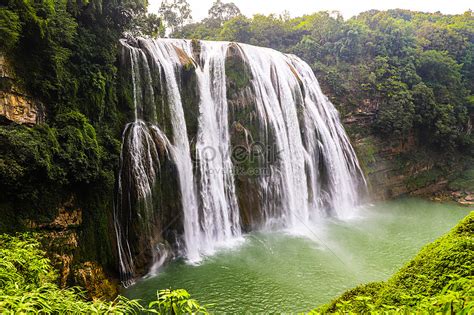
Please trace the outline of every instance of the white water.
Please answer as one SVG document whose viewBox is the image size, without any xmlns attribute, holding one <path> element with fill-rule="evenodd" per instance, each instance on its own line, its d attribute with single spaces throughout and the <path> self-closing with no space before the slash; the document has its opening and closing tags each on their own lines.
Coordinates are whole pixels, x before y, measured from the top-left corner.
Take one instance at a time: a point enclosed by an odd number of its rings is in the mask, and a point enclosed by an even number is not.
<svg viewBox="0 0 474 315">
<path fill-rule="evenodd" d="M 145 233 L 151 233 L 145 221 L 154 212 L 153 187 L 159 172 L 160 162 L 157 147 L 165 147 L 166 153 L 176 166 L 179 178 L 179 187 L 183 212 L 183 228 L 184 254 L 189 262 L 196 263 L 220 247 L 230 245 L 241 236 L 240 212 L 234 179 L 226 85 L 225 64 L 229 42 L 200 42 L 199 60 L 194 60 L 192 41 L 167 39 L 151 40 L 140 39 L 138 48 L 122 42 L 130 67 L 135 117 L 135 122 L 127 125 L 123 141 L 120 172 L 132 178 L 134 193 L 145 205 L 140 213 Z M 350 217 L 358 203 L 359 190 L 365 183 L 354 152 L 339 120 L 337 111 L 323 94 L 310 67 L 296 56 L 282 54 L 270 49 L 238 44 L 251 73 L 250 85 L 255 97 L 255 108 L 263 139 L 273 139 L 277 156 L 276 163 L 269 165 L 270 173 L 258 176 L 259 190 L 255 192 L 263 201 L 264 226 L 295 229 L 328 214 L 344 218 Z M 194 64 L 199 98 L 199 111 L 197 134 L 189 138 L 181 94 L 183 58 Z M 123 198 L 117 201 L 115 221 L 121 272 L 129 278 L 135 274 L 133 255 L 130 248 L 127 223 L 122 222 L 124 207 L 119 205 Z M 171 128 L 166 135 L 157 124 L 157 89 L 167 100 L 162 100 L 170 114 Z M 119 177 L 118 195 L 130 194 L 123 186 L 121 174 Z M 159 256 L 153 267 L 154 271 L 165 261 Z M 149 234 L 150 243 L 158 237 Z M 192 156 L 196 157 L 194 168 Z M 195 142 L 192 153 L 191 142 Z"/>
<path fill-rule="evenodd" d="M 200 64 L 204 65 L 196 70 L 200 98 L 199 103 L 199 127 L 197 137 L 196 151 L 200 176 L 199 187 L 202 200 L 202 237 L 198 241 L 204 254 L 212 254 L 216 245 L 225 245 L 228 240 L 241 235 L 239 212 L 235 191 L 234 181 L 232 177 L 233 169 L 230 153 L 230 139 L 227 114 L 228 110 L 226 95 L 225 62 L 226 46 L 218 42 L 210 42 L 201 46 L 201 57 Z"/>
</svg>

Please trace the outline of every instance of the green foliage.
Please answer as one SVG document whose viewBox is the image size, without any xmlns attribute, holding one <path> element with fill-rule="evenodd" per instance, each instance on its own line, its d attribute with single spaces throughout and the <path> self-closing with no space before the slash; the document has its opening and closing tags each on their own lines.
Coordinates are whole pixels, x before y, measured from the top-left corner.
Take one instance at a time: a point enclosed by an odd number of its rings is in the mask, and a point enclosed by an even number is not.
<svg viewBox="0 0 474 315">
<path fill-rule="evenodd" d="M 250 71 L 242 60 L 239 56 L 234 56 L 226 60 L 225 69 L 226 76 L 229 82 L 232 84 L 231 89 L 234 92 L 242 91 L 245 87 L 249 85 L 251 78 Z M 237 54 L 239 52 L 234 52 Z"/>
<path fill-rule="evenodd" d="M 428 186 L 428 185 L 436 183 L 439 178 L 443 175 L 443 171 L 440 169 L 435 167 L 428 170 L 424 171 L 409 178 L 406 183 L 408 188 L 413 190 Z"/>
<path fill-rule="evenodd" d="M 375 129 L 383 134 L 392 135 L 398 137 L 408 135 L 413 126 L 414 105 L 413 103 L 411 94 L 405 84 L 397 80 L 387 79 L 386 82 L 381 83 L 378 89 L 387 96 L 382 99 L 374 126 Z"/>
<path fill-rule="evenodd" d="M 225 40 L 240 42 L 247 43 L 249 42 L 252 35 L 250 28 L 251 24 L 251 20 L 243 16 L 239 16 L 232 19 L 227 22 L 223 25 L 221 30 L 217 32 L 215 36 L 219 36 L 220 39 Z"/>
<path fill-rule="evenodd" d="M 149 308 L 143 307 L 138 300 L 130 300 L 121 296 L 111 302 L 103 301 L 86 301 L 80 288 L 59 289 L 55 282 L 58 277 L 35 236 L 30 234 L 20 234 L 15 236 L 0 234 L 0 313 L 5 314 L 16 314 L 35 313 L 58 314 L 68 313 L 77 314 L 139 314 L 143 313 L 158 314 L 207 314 L 207 310 L 196 301 L 192 299 L 187 291 L 181 289 L 177 290 L 162 290 L 157 293 L 157 301 L 151 302 Z"/>
<path fill-rule="evenodd" d="M 2 154 L 0 160 L 0 187 L 3 193 L 0 197 L 0 203 L 15 201 L 25 204 L 31 204 L 30 208 L 43 208 L 47 209 L 54 208 L 54 202 L 49 205 L 47 195 L 54 199 L 55 194 L 67 187 L 88 184 L 95 180 L 99 177 L 103 159 L 105 155 L 98 143 L 95 130 L 84 115 L 76 111 L 71 111 L 57 116 L 54 127 L 46 125 L 40 125 L 30 128 L 18 125 L 0 127 L 0 150 Z"/>
<path fill-rule="evenodd" d="M 154 38 L 160 36 L 165 36 L 165 29 L 161 19 L 158 15 L 151 13 L 149 14 L 141 14 L 134 18 L 128 32 L 131 35 L 135 37 L 149 37 Z"/>
<path fill-rule="evenodd" d="M 100 165 L 102 154 L 101 149 L 98 144 L 95 130 L 84 115 L 78 112 L 73 111 L 56 116 L 55 125 L 57 129 L 57 138 L 61 148 L 59 153 L 60 163 L 64 165 L 68 175 L 69 182 L 74 183 L 89 183 L 98 177 L 100 169 Z"/>
<path fill-rule="evenodd" d="M 449 233 L 423 248 L 416 257 L 399 270 L 395 275 L 386 282 L 370 283 L 348 291 L 329 304 L 315 310 L 314 313 L 363 313 L 370 312 L 377 313 L 381 312 L 404 313 L 430 313 L 470 314 L 474 309 L 474 278 L 472 274 L 474 267 L 474 212 L 467 216 Z"/>
<path fill-rule="evenodd" d="M 410 296 L 406 295 L 403 297 L 405 305 L 398 305 L 396 306 L 388 304 L 377 305 L 374 298 L 376 292 L 352 292 L 356 295 L 350 300 L 342 300 L 337 303 L 335 309 L 329 312 L 323 308 L 313 310 L 308 314 L 324 314 L 328 313 L 349 314 L 358 314 L 362 313 L 377 314 L 410 314 L 414 313 L 419 314 L 471 314 L 474 309 L 474 302 L 472 299 L 474 292 L 474 277 L 459 278 L 455 278 L 444 287 L 440 294 L 429 297 Z M 373 288 L 379 288 L 374 285 Z"/>
<path fill-rule="evenodd" d="M 210 23 L 210 18 L 183 28 L 172 36 L 205 39 L 215 39 L 241 42 L 269 47 L 298 55 L 309 63 L 320 80 L 325 92 L 344 114 L 358 110 L 376 112 L 373 133 L 388 138 L 402 139 L 414 133 L 424 143 L 435 149 L 451 152 L 458 149 L 471 154 L 474 150 L 474 136 L 469 131 L 469 116 L 473 114 L 474 74 L 474 19 L 470 11 L 460 15 L 447 15 L 397 10 L 380 11 L 372 10 L 345 21 L 339 13 L 319 12 L 292 19 L 286 16 L 256 15 L 251 18 L 239 15 L 219 25 Z"/>
<path fill-rule="evenodd" d="M 161 2 L 159 10 L 159 14 L 162 18 L 165 23 L 166 27 L 172 32 L 178 31 L 182 29 L 185 24 L 189 22 L 192 18 L 191 13 L 191 9 L 189 3 L 185 0 L 165 0 Z"/>
<path fill-rule="evenodd" d="M 374 163 L 376 162 L 377 146 L 372 137 L 366 137 L 363 142 L 359 143 L 355 148 L 360 164 L 365 173 L 366 174 L 370 174 L 374 171 L 373 168 Z M 355 131 L 352 131 L 353 135 Z"/>
<path fill-rule="evenodd" d="M 40 244 L 32 235 L 23 234 L 18 236 L 0 235 L 0 313 L 5 314 L 32 313 L 82 313 L 105 314 L 116 313 L 120 314 L 137 313 L 142 308 L 138 302 L 120 297 L 112 302 L 87 302 L 78 288 L 74 288 L 63 290 L 59 289 L 55 283 L 57 276 L 45 254 L 40 248 Z"/>
<path fill-rule="evenodd" d="M 0 127 L 0 152 L 2 152 L 0 159 L 0 188 L 3 192 L 0 196 L 0 205 L 7 202 L 18 203 L 17 206 L 28 204 L 35 205 L 34 209 L 45 207 L 50 203 L 54 203 L 56 197 L 54 196 L 58 191 L 57 187 L 61 187 L 67 183 L 66 175 L 63 169 L 57 164 L 60 147 L 56 137 L 56 130 L 44 125 L 33 128 L 29 128 L 21 126 Z M 21 218 L 21 212 L 17 214 Z"/>
<path fill-rule="evenodd" d="M 159 314 L 172 314 L 176 315 L 189 314 L 208 314 L 206 308 L 202 306 L 195 300 L 191 299 L 190 295 L 186 290 L 182 289 L 173 290 L 165 289 L 157 292 L 157 300 L 150 303 L 149 306 L 148 312 Z"/>
<path fill-rule="evenodd" d="M 0 50 L 7 51 L 11 50 L 16 44 L 20 35 L 21 27 L 19 16 L 13 12 L 3 7 L 0 7 L 0 38 L 2 38 L 0 45 Z"/>
<path fill-rule="evenodd" d="M 210 20 L 219 25 L 221 25 L 225 22 L 241 14 L 240 9 L 232 2 L 228 3 L 224 3 L 220 0 L 216 0 L 208 11 L 209 19 Z"/>
</svg>

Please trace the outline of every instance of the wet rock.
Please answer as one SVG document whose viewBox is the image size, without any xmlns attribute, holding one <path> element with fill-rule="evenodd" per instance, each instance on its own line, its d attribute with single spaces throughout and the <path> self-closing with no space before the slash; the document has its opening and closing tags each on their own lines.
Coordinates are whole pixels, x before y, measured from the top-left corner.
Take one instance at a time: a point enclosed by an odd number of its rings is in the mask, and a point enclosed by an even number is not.
<svg viewBox="0 0 474 315">
<path fill-rule="evenodd" d="M 413 134 L 406 139 L 389 140 L 365 134 L 357 130 L 370 128 L 366 120 L 362 120 L 347 118 L 345 120 L 346 128 L 352 138 L 352 143 L 357 154 L 361 165 L 368 180 L 371 198 L 377 200 L 385 200 L 408 194 L 419 196 L 431 196 L 435 193 L 446 189 L 448 184 L 447 178 L 450 173 L 439 169 L 438 162 L 444 159 L 433 152 L 424 152 L 417 143 Z M 454 167 L 450 172 L 455 172 Z M 414 152 L 419 155 L 416 157 Z"/>
<path fill-rule="evenodd" d="M 118 294 L 117 287 L 117 283 L 115 283 L 108 278 L 103 269 L 100 265 L 95 262 L 88 261 L 74 267 L 74 282 L 86 289 L 87 293 L 87 297 L 91 300 L 111 300 L 115 298 Z"/>
<path fill-rule="evenodd" d="M 26 227 L 33 229 L 64 230 L 70 228 L 74 228 L 79 227 L 82 223 L 82 210 L 74 207 L 73 200 L 71 199 L 63 204 L 58 210 L 58 214 L 52 221 L 48 222 L 36 222 L 29 219 L 26 223 Z"/>
</svg>

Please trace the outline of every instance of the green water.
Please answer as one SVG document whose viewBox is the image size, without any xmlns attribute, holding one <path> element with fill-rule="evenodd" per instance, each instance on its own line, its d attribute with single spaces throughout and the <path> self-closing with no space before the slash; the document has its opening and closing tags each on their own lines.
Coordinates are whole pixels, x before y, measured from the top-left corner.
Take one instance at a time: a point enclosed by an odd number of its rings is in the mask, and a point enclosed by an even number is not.
<svg viewBox="0 0 474 315">
<path fill-rule="evenodd" d="M 349 221 L 328 220 L 316 226 L 303 226 L 296 232 L 306 236 L 295 236 L 284 232 L 254 233 L 246 236 L 242 244 L 231 250 L 224 250 L 205 260 L 200 266 L 191 266 L 181 262 L 174 262 L 162 269 L 157 276 L 140 281 L 123 293 L 127 296 L 148 301 L 156 298 L 156 290 L 166 288 L 184 288 L 202 304 L 214 304 L 211 309 L 212 313 L 227 312 L 237 313 L 250 312 L 288 312 L 307 311 L 329 301 L 344 291 L 359 284 L 372 281 L 385 280 L 417 253 L 422 246 L 432 241 L 449 230 L 471 210 L 451 204 L 441 204 L 415 199 L 403 199 L 371 206 L 361 210 L 358 217 Z"/>
</svg>

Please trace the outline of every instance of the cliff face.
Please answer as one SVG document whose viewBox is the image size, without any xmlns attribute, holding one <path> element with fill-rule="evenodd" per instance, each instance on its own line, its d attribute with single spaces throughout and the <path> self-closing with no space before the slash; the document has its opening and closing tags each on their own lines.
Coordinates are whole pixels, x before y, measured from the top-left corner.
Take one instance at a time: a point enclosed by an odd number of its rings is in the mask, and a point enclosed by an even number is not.
<svg viewBox="0 0 474 315">
<path fill-rule="evenodd" d="M 93 254 L 97 251 L 96 246 L 103 246 L 94 239 L 95 243 L 90 242 L 91 235 L 97 231 L 100 226 L 109 224 L 105 218 L 102 222 L 95 221 L 96 226 L 90 228 L 91 220 L 90 210 L 85 211 L 82 205 L 86 204 L 85 198 L 76 196 L 67 189 L 55 191 L 54 187 L 50 193 L 55 199 L 47 206 L 34 207 L 16 203 L 8 204 L 0 203 L 3 219 L 2 229 L 11 232 L 28 230 L 35 233 L 40 240 L 49 257 L 59 273 L 59 285 L 63 288 L 73 285 L 79 285 L 86 288 L 90 299 L 101 298 L 109 299 L 115 297 L 117 293 L 117 285 L 108 280 L 103 267 L 94 261 Z M 0 125 L 5 128 L 16 127 L 21 127 L 25 130 L 34 130 L 34 125 L 45 123 L 45 106 L 23 90 L 21 82 L 15 74 L 11 65 L 4 56 L 0 54 Z M 1 142 L 2 149 L 6 149 L 0 157 L 0 163 L 10 163 L 7 158 L 9 148 L 7 143 Z M 25 158 L 25 160 L 17 161 L 23 166 L 27 166 L 35 162 Z M 41 178 L 45 174 L 32 172 L 31 177 Z M 21 190 L 27 190 L 25 183 L 18 179 L 18 185 L 24 185 Z M 37 149 L 37 143 L 35 146 L 29 147 L 28 152 Z M 51 198 L 42 194 L 41 198 L 46 199 Z M 43 138 L 33 140 L 43 141 Z M 58 161 L 51 160 L 51 164 Z M 90 205 L 90 209 L 96 205 Z"/>
<path fill-rule="evenodd" d="M 369 183 L 370 197 L 374 200 L 385 200 L 405 195 L 422 195 L 427 196 L 446 189 L 448 184 L 448 178 L 460 170 L 461 166 L 455 159 L 448 161 L 447 156 L 427 149 L 421 144 L 416 141 L 416 137 L 412 134 L 403 139 L 383 139 L 371 133 L 371 125 L 376 114 L 376 108 L 371 106 L 365 106 L 357 112 L 349 114 L 343 120 L 346 129 L 350 136 L 362 167 Z"/>
<path fill-rule="evenodd" d="M 81 243 L 81 230 L 83 223 L 83 210 L 77 206 L 76 198 L 71 195 L 71 198 L 62 203 L 57 210 L 57 215 L 51 219 L 35 220 L 28 219 L 24 221 L 24 226 L 30 230 L 36 233 L 53 264 L 59 272 L 59 285 L 63 288 L 73 285 L 79 285 L 85 288 L 90 299 L 113 299 L 117 294 L 117 284 L 108 278 L 102 266 L 96 262 L 92 261 L 82 261 L 80 257 L 80 252 L 81 248 L 87 248 L 88 244 Z"/>
<path fill-rule="evenodd" d="M 19 88 L 17 81 L 10 65 L 3 55 L 0 54 L 0 116 L 4 119 L 20 124 L 26 124 L 31 125 L 44 121 L 44 110 L 42 104 L 30 97 Z"/>
</svg>

